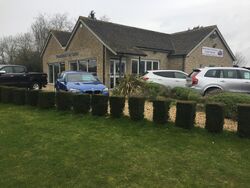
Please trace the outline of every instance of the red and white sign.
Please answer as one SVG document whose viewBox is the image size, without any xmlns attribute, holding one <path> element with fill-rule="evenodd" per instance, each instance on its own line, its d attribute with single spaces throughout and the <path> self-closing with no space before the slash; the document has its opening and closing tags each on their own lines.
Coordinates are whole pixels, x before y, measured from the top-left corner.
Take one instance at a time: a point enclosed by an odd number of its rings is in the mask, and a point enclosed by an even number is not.
<svg viewBox="0 0 250 188">
<path fill-rule="evenodd" d="M 202 55 L 207 56 L 220 57 L 222 58 L 224 54 L 223 51 L 223 49 L 214 48 L 208 47 L 202 47 Z"/>
</svg>

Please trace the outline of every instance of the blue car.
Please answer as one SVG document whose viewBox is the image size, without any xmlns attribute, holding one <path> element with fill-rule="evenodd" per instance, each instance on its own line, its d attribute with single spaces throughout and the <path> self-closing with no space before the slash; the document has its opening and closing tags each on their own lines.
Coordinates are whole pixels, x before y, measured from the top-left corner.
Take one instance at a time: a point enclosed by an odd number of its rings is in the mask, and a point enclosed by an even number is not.
<svg viewBox="0 0 250 188">
<path fill-rule="evenodd" d="M 55 87 L 56 91 L 68 91 L 73 93 L 77 93 L 96 94 L 102 94 L 107 96 L 109 95 L 109 91 L 107 87 L 100 82 L 93 74 L 87 72 L 73 71 L 65 71 L 60 74 L 55 84 Z"/>
</svg>

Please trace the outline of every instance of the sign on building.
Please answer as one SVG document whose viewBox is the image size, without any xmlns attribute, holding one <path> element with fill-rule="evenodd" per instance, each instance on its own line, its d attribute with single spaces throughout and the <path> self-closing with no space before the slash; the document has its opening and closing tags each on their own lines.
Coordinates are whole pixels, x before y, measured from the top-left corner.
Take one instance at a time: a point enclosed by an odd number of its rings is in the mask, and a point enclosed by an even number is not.
<svg viewBox="0 0 250 188">
<path fill-rule="evenodd" d="M 207 56 L 219 57 L 223 57 L 224 53 L 223 54 L 223 49 L 214 48 L 206 47 L 202 47 L 202 55 Z"/>
</svg>

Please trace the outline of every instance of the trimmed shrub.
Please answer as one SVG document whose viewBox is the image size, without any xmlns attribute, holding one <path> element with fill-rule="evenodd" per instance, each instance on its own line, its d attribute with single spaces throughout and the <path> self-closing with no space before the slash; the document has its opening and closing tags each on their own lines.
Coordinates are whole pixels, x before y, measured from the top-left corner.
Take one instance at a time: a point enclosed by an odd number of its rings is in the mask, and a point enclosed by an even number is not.
<svg viewBox="0 0 250 188">
<path fill-rule="evenodd" d="M 37 106 L 38 102 L 38 98 L 39 90 L 27 90 L 26 93 L 26 98 L 25 96 L 26 102 L 24 102 L 28 105 L 33 106 Z"/>
<path fill-rule="evenodd" d="M 2 87 L 1 90 L 1 102 L 4 103 L 12 103 L 13 101 L 13 89 L 15 88 L 11 87 Z"/>
<path fill-rule="evenodd" d="M 125 97 L 111 96 L 109 99 L 110 109 L 110 113 L 111 117 L 116 118 L 120 118 L 123 114 L 123 112 L 125 104 Z"/>
<path fill-rule="evenodd" d="M 240 137 L 243 137 L 250 138 L 250 122 L 249 124 L 250 120 L 250 105 L 248 104 L 240 104 L 242 105 L 238 105 L 238 125 L 237 132 Z"/>
<path fill-rule="evenodd" d="M 101 116 L 105 116 L 107 114 L 108 104 L 108 96 L 100 95 L 92 95 L 91 105 L 92 107 L 92 115 Z"/>
<path fill-rule="evenodd" d="M 13 98 L 13 103 L 17 105 L 24 105 L 25 103 L 25 101 L 26 89 L 22 88 L 16 88 L 12 90 Z"/>
<path fill-rule="evenodd" d="M 181 127 L 187 129 L 192 129 L 194 127 L 196 111 L 196 103 L 192 101 L 178 101 L 176 107 L 176 118 L 175 125 L 179 127 Z"/>
<path fill-rule="evenodd" d="M 225 118 L 224 111 L 224 106 L 222 104 L 216 103 L 209 103 L 211 104 L 206 104 L 206 119 L 205 128 L 207 131 L 215 133 L 219 133 L 223 131 L 224 119 Z"/>
<path fill-rule="evenodd" d="M 156 100 L 152 101 L 153 103 L 153 121 L 158 124 L 163 124 L 167 122 L 169 118 L 170 101 L 168 100 Z"/>
<path fill-rule="evenodd" d="M 221 103 L 225 105 L 225 117 L 227 118 L 236 119 L 237 117 L 237 104 L 250 104 L 250 96 L 249 94 L 233 93 L 226 92 L 224 93 L 220 93 L 216 95 L 208 96 L 207 99 L 207 103 Z"/>
<path fill-rule="evenodd" d="M 172 92 L 172 97 L 176 99 L 183 100 L 190 100 L 198 102 L 202 101 L 202 97 L 198 92 L 193 89 L 190 88 L 176 87 L 174 89 L 173 87 L 171 94 Z"/>
<path fill-rule="evenodd" d="M 74 113 L 80 113 L 85 114 L 89 112 L 90 110 L 91 99 L 90 95 L 86 94 L 73 94 L 72 97 L 72 101 L 73 109 Z"/>
<path fill-rule="evenodd" d="M 129 97 L 128 101 L 129 113 L 131 119 L 136 121 L 143 120 L 144 118 L 144 112 L 145 98 L 139 97 Z"/>
<path fill-rule="evenodd" d="M 68 92 L 57 92 L 56 95 L 56 104 L 57 110 L 61 111 L 65 111 L 69 110 L 67 111 L 71 110 L 72 102 L 72 93 Z"/>
<path fill-rule="evenodd" d="M 46 91 L 42 91 L 38 93 L 38 107 L 41 109 L 47 109 L 54 108 L 55 106 L 55 92 Z"/>
</svg>

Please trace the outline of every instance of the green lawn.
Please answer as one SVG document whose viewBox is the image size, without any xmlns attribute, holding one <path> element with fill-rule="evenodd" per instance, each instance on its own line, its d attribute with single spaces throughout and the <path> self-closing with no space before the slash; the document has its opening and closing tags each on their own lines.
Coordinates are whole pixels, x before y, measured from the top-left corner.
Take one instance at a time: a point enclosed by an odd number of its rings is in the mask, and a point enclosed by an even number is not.
<svg viewBox="0 0 250 188">
<path fill-rule="evenodd" d="M 212 135 L 202 129 L 196 128 L 191 131 L 183 130 L 170 124 L 164 127 L 156 127 L 152 122 L 144 121 L 135 123 L 126 118 L 115 120 L 106 117 L 80 116 L 52 111 L 44 111 L 33 108 L 12 106 L 0 104 L 0 187 L 128 187 L 246 187 L 250 185 L 250 140 L 238 138 L 237 134 L 226 132 L 219 135 Z"/>
</svg>

